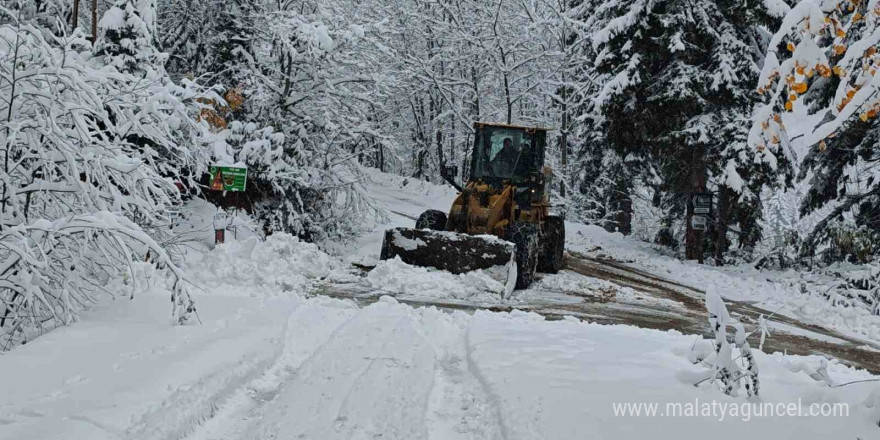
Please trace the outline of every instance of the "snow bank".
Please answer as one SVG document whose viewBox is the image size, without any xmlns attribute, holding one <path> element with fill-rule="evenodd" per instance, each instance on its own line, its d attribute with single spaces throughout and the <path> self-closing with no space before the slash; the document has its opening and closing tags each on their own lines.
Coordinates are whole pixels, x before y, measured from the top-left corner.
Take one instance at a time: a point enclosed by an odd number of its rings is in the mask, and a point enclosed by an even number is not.
<svg viewBox="0 0 880 440">
<path fill-rule="evenodd" d="M 799 402 L 806 407 L 813 403 L 847 403 L 850 409 L 849 417 L 751 417 L 747 420 L 729 415 L 722 421 L 712 416 L 673 417 L 615 416 L 614 403 L 659 403 L 658 415 L 666 411 L 666 403 L 691 404 L 695 402 L 741 405 L 750 402 L 745 397 L 731 398 L 707 385 L 697 387 L 693 385 L 706 370 L 704 366 L 693 364 L 686 358 L 696 344 L 695 337 L 625 326 L 611 326 L 583 323 L 573 319 L 551 322 L 537 315 L 520 312 L 492 313 L 475 312 L 469 325 L 467 343 L 469 362 L 492 400 L 497 402 L 500 423 L 506 439 L 628 439 L 645 438 L 672 439 L 813 438 L 869 438 L 877 433 L 876 410 L 870 405 L 872 386 L 852 386 L 833 389 L 801 372 L 792 372 L 792 365 L 820 366 L 822 358 L 756 353 L 761 370 L 763 390 L 760 401 L 773 404 Z M 828 372 L 838 383 L 871 377 L 867 373 L 830 362 Z"/>
<path fill-rule="evenodd" d="M 472 302 L 493 304 L 503 302 L 507 277 L 507 268 L 499 267 L 486 270 L 479 270 L 456 275 L 448 272 L 413 266 L 403 262 L 398 258 L 380 261 L 376 267 L 367 274 L 366 280 L 369 286 L 384 292 L 418 298 L 447 299 L 467 300 Z"/>
<path fill-rule="evenodd" d="M 213 295 L 209 298 L 197 296 L 202 325 L 174 326 L 169 315 L 168 291 L 157 290 L 140 295 L 136 300 L 109 301 L 98 310 L 86 313 L 76 325 L 59 329 L 0 357 L 0 374 L 4 378 L 0 401 L 0 440 L 42 439 L 103 440 L 126 438 L 180 438 L 214 412 L 217 405 L 273 362 L 280 354 L 278 343 L 292 310 L 302 301 L 298 298 L 279 298 L 259 299 Z"/>
<path fill-rule="evenodd" d="M 225 294 L 264 295 L 275 295 L 287 292 L 304 293 L 314 280 L 331 278 L 335 279 L 349 277 L 341 262 L 331 257 L 313 244 L 301 241 L 297 237 L 283 233 L 277 233 L 270 236 L 263 242 L 254 237 L 239 241 L 232 241 L 218 246 L 213 250 L 202 255 L 188 267 L 195 283 L 211 290 L 221 289 Z"/>
</svg>

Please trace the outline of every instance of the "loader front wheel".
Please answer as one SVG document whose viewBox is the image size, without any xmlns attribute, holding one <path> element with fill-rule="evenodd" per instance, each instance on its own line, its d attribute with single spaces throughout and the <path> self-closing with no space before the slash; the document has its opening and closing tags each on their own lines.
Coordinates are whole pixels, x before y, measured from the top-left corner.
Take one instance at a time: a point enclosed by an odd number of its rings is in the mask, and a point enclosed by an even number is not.
<svg viewBox="0 0 880 440">
<path fill-rule="evenodd" d="M 509 241 L 516 245 L 516 251 L 515 259 L 517 267 L 516 289 L 525 289 L 534 281 L 540 248 L 540 230 L 535 224 L 523 222 L 516 222 L 510 227 Z"/>
<path fill-rule="evenodd" d="M 415 224 L 415 229 L 427 229 L 441 231 L 445 230 L 447 221 L 447 214 L 438 210 L 427 210 L 419 216 Z"/>
<path fill-rule="evenodd" d="M 563 268 L 565 237 L 565 228 L 564 221 L 561 217 L 551 216 L 546 219 L 545 230 L 543 236 L 541 252 L 538 265 L 538 270 L 547 273 L 557 273 Z"/>
</svg>

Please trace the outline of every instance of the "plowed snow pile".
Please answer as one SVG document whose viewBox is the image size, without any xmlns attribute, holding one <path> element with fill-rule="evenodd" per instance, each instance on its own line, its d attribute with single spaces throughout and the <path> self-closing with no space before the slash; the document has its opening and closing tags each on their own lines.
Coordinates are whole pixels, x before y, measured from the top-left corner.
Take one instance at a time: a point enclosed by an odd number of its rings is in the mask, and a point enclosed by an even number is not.
<svg viewBox="0 0 880 440">
<path fill-rule="evenodd" d="M 221 290 L 224 294 L 269 295 L 281 294 L 285 292 L 305 292 L 314 281 L 323 279 L 348 280 L 353 277 L 342 262 L 330 256 L 313 244 L 301 241 L 296 237 L 282 233 L 277 233 L 270 236 L 262 243 L 255 237 L 240 241 L 231 241 L 190 260 L 189 270 L 195 283 L 212 291 Z"/>
<path fill-rule="evenodd" d="M 413 266 L 403 262 L 398 258 L 380 261 L 374 269 L 367 274 L 366 281 L 374 289 L 393 294 L 400 294 L 415 298 L 440 298 L 466 300 L 470 302 L 494 304 L 504 302 L 507 271 L 505 267 L 493 268 L 485 271 L 479 270 L 456 275 L 448 272 Z"/>
</svg>

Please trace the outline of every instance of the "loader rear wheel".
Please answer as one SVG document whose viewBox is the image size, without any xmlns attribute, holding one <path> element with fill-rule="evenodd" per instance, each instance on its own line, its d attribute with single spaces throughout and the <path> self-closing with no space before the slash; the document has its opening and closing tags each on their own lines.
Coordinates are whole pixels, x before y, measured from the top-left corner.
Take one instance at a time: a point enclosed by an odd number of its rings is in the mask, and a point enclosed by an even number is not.
<svg viewBox="0 0 880 440">
<path fill-rule="evenodd" d="M 523 222 L 515 222 L 510 229 L 508 240 L 516 245 L 516 251 L 515 259 L 517 267 L 516 289 L 525 289 L 534 281 L 540 248 L 540 230 L 535 224 Z"/>
<path fill-rule="evenodd" d="M 541 254 L 539 258 L 538 270 L 547 273 L 557 273 L 563 268 L 565 237 L 565 228 L 564 221 L 561 217 L 553 216 L 549 216 L 546 221 L 542 242 Z"/>
<path fill-rule="evenodd" d="M 426 229 L 442 231 L 445 230 L 447 219 L 446 213 L 438 210 L 427 210 L 419 216 L 415 224 L 415 229 Z"/>
</svg>

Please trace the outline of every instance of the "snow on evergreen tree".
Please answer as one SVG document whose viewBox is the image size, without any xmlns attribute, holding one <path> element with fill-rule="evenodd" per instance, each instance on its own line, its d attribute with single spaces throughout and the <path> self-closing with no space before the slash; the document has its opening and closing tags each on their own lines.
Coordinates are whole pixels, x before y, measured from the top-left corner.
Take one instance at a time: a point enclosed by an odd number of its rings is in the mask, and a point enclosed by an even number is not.
<svg viewBox="0 0 880 440">
<path fill-rule="evenodd" d="M 239 87 L 249 67 L 248 61 L 245 55 L 254 52 L 250 45 L 254 40 L 253 31 L 260 23 L 252 21 L 255 17 L 249 12 L 248 6 L 252 3 L 220 0 L 196 0 L 192 1 L 170 0 L 163 0 L 158 3 L 159 26 L 161 30 L 158 45 L 169 57 L 166 67 L 176 77 L 197 77 L 202 84 L 219 85 L 229 88 Z"/>
<path fill-rule="evenodd" d="M 109 8 L 98 23 L 99 33 L 99 38 L 95 46 L 96 55 L 105 57 L 107 64 L 114 66 L 121 72 L 132 73 L 142 73 L 145 68 L 157 62 L 158 53 L 155 46 L 156 18 L 156 9 L 155 0 L 117 0 L 113 6 Z"/>
<path fill-rule="evenodd" d="M 828 207 L 831 211 L 820 220 L 805 239 L 804 254 L 813 254 L 820 245 L 827 244 L 834 248 L 841 237 L 845 242 L 865 234 L 880 238 L 880 169 L 878 165 L 880 132 L 877 115 L 880 110 L 880 83 L 876 75 L 880 60 L 877 50 L 877 29 L 880 22 L 880 7 L 876 1 L 826 1 L 804 0 L 791 9 L 770 42 L 765 66 L 758 84 L 758 92 L 767 95 L 767 103 L 756 111 L 749 142 L 755 149 L 769 145 L 793 145 L 803 151 L 801 178 L 809 178 L 809 188 L 801 204 L 801 214 L 808 215 Z M 834 252 L 826 255 L 833 259 L 848 258 L 854 254 Z M 868 254 L 876 254 L 880 249 L 872 249 Z"/>
<path fill-rule="evenodd" d="M 719 194 L 720 226 L 737 225 L 743 233 L 738 236 L 740 245 L 752 246 L 760 239 L 760 189 L 786 175 L 786 168 L 770 162 L 755 165 L 752 154 L 748 153 L 746 138 L 751 109 L 754 102 L 753 85 L 759 73 L 763 55 L 755 44 L 765 38 L 760 25 L 773 19 L 770 4 L 784 10 L 784 4 L 735 0 L 688 2 L 631 0 L 601 2 L 588 21 L 599 24 L 601 28 L 592 35 L 592 47 L 596 54 L 593 69 L 597 72 L 601 86 L 593 97 L 606 144 L 626 161 L 628 174 L 620 180 L 651 186 L 655 192 L 654 200 L 667 213 L 669 226 L 677 218 L 683 218 L 688 194 L 694 190 L 695 175 L 702 173 L 704 164 L 709 188 L 716 188 Z M 670 237 L 674 231 L 667 230 L 660 235 Z"/>
</svg>

